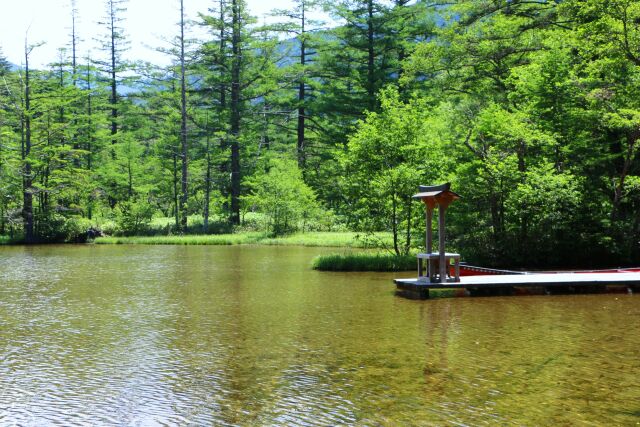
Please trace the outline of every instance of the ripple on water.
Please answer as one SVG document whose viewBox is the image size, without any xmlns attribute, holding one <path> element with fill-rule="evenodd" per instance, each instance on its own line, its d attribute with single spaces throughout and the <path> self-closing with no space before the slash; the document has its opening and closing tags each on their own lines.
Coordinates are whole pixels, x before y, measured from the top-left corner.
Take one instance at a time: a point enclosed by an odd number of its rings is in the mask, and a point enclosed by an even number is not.
<svg viewBox="0 0 640 427">
<path fill-rule="evenodd" d="M 458 299 L 417 302 L 394 298 L 389 274 L 325 274 L 307 268 L 319 249 L 300 248 L 140 247 L 61 247 L 0 250 L 0 425 L 511 425 L 571 425 L 575 424 L 626 425 L 640 422 L 640 332 L 634 327 L 640 319 L 640 297 L 624 295 Z"/>
</svg>

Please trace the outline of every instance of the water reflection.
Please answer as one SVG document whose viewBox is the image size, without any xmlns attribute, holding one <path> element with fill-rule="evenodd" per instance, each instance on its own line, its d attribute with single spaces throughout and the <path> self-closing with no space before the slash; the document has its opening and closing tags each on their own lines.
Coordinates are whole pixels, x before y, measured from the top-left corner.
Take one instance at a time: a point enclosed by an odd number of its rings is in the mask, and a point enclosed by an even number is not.
<svg viewBox="0 0 640 427">
<path fill-rule="evenodd" d="M 107 246 L 52 246 L 0 249 L 0 424 L 37 425 L 56 423 L 66 425 L 305 425 L 580 424 L 636 424 L 640 419 L 640 332 L 635 326 L 640 318 L 640 298 L 626 295 L 598 295 L 456 299 L 415 302 L 393 297 L 392 275 L 319 273 L 308 269 L 311 258 L 323 249 L 265 247 Z"/>
</svg>

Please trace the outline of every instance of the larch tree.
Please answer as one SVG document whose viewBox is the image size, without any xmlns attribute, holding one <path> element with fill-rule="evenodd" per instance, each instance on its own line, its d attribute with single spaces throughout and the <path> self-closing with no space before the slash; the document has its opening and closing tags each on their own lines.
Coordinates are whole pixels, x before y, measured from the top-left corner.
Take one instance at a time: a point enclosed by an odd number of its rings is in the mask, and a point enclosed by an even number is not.
<svg viewBox="0 0 640 427">
<path fill-rule="evenodd" d="M 110 96 L 109 100 L 110 108 L 110 124 L 112 140 L 112 144 L 117 144 L 119 105 L 119 97 L 118 92 L 119 76 L 126 68 L 122 55 L 128 45 L 122 25 L 123 19 L 122 15 L 126 10 L 125 6 L 128 0 L 106 0 L 105 7 L 105 16 L 103 21 L 98 23 L 105 27 L 106 32 L 103 37 L 102 42 L 102 47 L 107 55 L 107 59 L 97 62 L 108 76 L 110 89 Z"/>
<path fill-rule="evenodd" d="M 31 54 L 35 46 L 29 44 L 25 36 L 24 55 L 24 72 L 23 95 L 22 99 L 23 105 L 21 121 L 22 121 L 21 151 L 22 167 L 22 188 L 23 202 L 22 211 L 25 243 L 35 243 L 34 225 L 33 196 L 32 145 L 32 130 L 31 125 L 33 112 L 31 108 L 32 97 L 31 90 L 31 72 L 29 62 Z"/>
<path fill-rule="evenodd" d="M 181 116 L 180 126 L 181 166 L 181 196 L 180 200 L 181 224 L 182 231 L 186 230 L 188 214 L 187 210 L 188 202 L 188 160 L 189 153 L 188 148 L 187 121 L 187 98 L 186 75 L 185 42 L 185 17 L 184 0 L 180 0 L 180 18 L 179 25 L 180 29 L 179 44 L 180 84 L 180 102 Z"/>
<path fill-rule="evenodd" d="M 216 108 L 220 118 L 225 125 L 219 130 L 225 133 L 223 148 L 229 150 L 229 173 L 230 223 L 240 224 L 241 195 L 242 191 L 243 151 L 250 148 L 243 132 L 243 126 L 255 121 L 251 112 L 260 106 L 266 97 L 277 85 L 276 71 L 277 67 L 274 55 L 278 40 L 268 37 L 263 30 L 260 37 L 256 36 L 261 29 L 255 26 L 255 20 L 248 14 L 245 0 L 220 1 L 218 9 L 210 16 L 200 15 L 213 38 L 203 45 L 203 68 L 208 70 L 206 78 L 208 89 L 207 93 L 215 98 L 212 103 Z"/>
<path fill-rule="evenodd" d="M 291 9 L 287 10 L 275 9 L 271 14 L 280 18 L 286 18 L 285 22 L 274 26 L 276 30 L 287 35 L 293 35 L 295 43 L 291 48 L 290 57 L 297 59 L 297 63 L 292 64 L 290 73 L 293 77 L 293 83 L 296 93 L 295 109 L 297 113 L 296 126 L 296 154 L 298 166 L 304 174 L 306 164 L 308 135 L 307 131 L 309 127 L 309 101 L 311 88 L 310 83 L 315 77 L 312 65 L 317 54 L 317 49 L 320 42 L 318 34 L 321 30 L 322 23 L 312 18 L 313 12 L 319 8 L 319 0 L 295 0 Z"/>
<path fill-rule="evenodd" d="M 77 0 L 71 0 L 70 4 L 71 14 L 71 31 L 70 35 L 71 57 L 72 77 L 73 85 L 76 86 L 78 79 L 78 45 L 80 41 L 77 31 L 78 17 Z"/>
</svg>

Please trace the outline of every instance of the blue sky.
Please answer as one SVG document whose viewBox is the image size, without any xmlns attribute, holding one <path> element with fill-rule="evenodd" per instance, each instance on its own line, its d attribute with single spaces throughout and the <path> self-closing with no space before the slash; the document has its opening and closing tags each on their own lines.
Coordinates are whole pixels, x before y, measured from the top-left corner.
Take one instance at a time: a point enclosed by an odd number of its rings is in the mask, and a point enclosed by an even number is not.
<svg viewBox="0 0 640 427">
<path fill-rule="evenodd" d="M 46 42 L 33 51 L 30 61 L 37 68 L 57 60 L 58 49 L 69 44 L 71 23 L 70 12 L 71 0 L 13 0 L 6 3 L 0 16 L 0 46 L 5 56 L 12 62 L 19 65 L 23 62 L 24 41 L 27 34 L 29 43 Z M 161 35 L 170 37 L 176 33 L 179 5 L 178 0 L 129 0 L 124 25 L 131 46 L 126 56 L 130 59 L 141 59 L 163 65 L 168 60 L 161 54 L 153 49 L 163 44 Z M 104 0 L 76 0 L 80 18 L 78 33 L 83 40 L 80 46 L 80 52 L 83 57 L 90 51 L 93 58 L 101 55 L 96 46 L 95 38 L 105 32 L 97 23 L 104 15 Z M 291 6 L 291 0 L 246 0 L 253 15 L 260 17 L 274 8 L 287 8 Z M 196 17 L 198 12 L 204 12 L 215 2 L 211 0 L 185 0 L 185 9 L 189 17 Z"/>
</svg>

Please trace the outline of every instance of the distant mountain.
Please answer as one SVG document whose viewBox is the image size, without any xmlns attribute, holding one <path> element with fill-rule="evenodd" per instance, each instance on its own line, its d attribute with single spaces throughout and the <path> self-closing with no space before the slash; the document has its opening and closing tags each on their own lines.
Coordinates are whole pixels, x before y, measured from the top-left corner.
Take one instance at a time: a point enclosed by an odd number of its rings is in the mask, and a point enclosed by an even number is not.
<svg viewBox="0 0 640 427">
<path fill-rule="evenodd" d="M 9 71 L 14 72 L 14 71 L 18 71 L 21 67 L 8 61 L 7 61 L 3 63 L 5 64 L 4 65 L 8 67 Z M 0 67 L 3 65 L 2 63 L 1 65 L 0 63 Z"/>
</svg>

